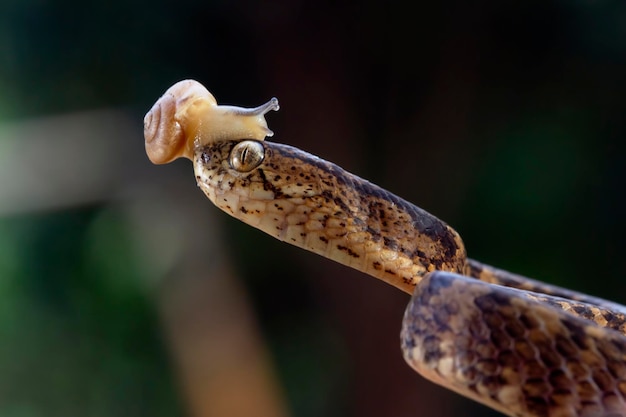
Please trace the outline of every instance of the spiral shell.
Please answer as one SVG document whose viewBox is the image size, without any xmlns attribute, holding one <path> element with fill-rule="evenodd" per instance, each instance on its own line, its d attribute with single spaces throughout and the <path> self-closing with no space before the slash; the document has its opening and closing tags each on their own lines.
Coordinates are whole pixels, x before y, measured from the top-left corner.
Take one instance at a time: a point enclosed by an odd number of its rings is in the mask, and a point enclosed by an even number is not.
<svg viewBox="0 0 626 417">
<path fill-rule="evenodd" d="M 273 132 L 268 128 L 264 116 L 269 111 L 279 109 L 278 100 L 273 98 L 265 104 L 255 108 L 246 108 L 218 105 L 212 94 L 199 82 L 192 80 L 183 80 L 173 85 L 156 102 L 144 118 L 144 132 L 146 152 L 150 160 L 156 164 L 164 164 L 184 156 L 192 161 L 195 148 L 215 141 L 253 139 L 262 140 L 267 136 L 272 136 Z"/>
</svg>

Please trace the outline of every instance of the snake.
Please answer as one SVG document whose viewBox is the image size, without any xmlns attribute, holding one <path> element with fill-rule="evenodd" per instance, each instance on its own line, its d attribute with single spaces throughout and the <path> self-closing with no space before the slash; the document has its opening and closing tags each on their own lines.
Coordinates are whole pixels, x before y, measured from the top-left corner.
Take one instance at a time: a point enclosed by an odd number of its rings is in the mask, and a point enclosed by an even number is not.
<svg viewBox="0 0 626 417">
<path fill-rule="evenodd" d="M 510 417 L 626 417 L 626 308 L 620 304 L 508 272 L 469 258 L 460 235 L 448 224 L 415 205 L 333 163 L 286 144 L 264 140 L 273 135 L 263 116 L 280 106 L 275 98 L 256 108 L 220 105 L 202 84 L 193 80 L 182 80 L 165 91 L 144 118 L 145 147 L 150 161 L 160 165 L 182 157 L 192 160 L 197 185 L 216 206 L 228 214 L 280 240 L 348 266 L 379 279 L 412 296 L 404 314 L 400 337 L 402 354 L 407 363 L 424 378 Z"/>
</svg>

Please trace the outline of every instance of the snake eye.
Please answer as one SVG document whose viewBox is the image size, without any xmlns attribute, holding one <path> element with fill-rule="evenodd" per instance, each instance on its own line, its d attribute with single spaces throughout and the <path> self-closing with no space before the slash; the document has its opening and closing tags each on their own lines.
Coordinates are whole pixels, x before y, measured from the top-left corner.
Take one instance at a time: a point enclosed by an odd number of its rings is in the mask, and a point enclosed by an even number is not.
<svg viewBox="0 0 626 417">
<path fill-rule="evenodd" d="M 240 172 L 249 172 L 260 165 L 264 158 L 264 146 L 258 141 L 245 140 L 236 144 L 231 151 L 230 156 L 230 164 L 232 168 Z"/>
</svg>

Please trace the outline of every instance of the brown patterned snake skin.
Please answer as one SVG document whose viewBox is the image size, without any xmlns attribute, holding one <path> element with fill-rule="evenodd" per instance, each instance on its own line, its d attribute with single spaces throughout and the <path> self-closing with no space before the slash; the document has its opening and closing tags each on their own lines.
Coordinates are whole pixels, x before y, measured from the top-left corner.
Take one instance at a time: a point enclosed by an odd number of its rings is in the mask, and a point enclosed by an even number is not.
<svg viewBox="0 0 626 417">
<path fill-rule="evenodd" d="M 405 200 L 318 157 L 286 145 L 264 141 L 271 134 L 263 115 L 279 107 L 276 99 L 252 110 L 218 105 L 208 91 L 195 81 L 187 80 L 174 85 L 159 99 L 144 120 L 146 149 L 152 162 L 165 163 L 182 156 L 192 160 L 198 186 L 216 206 L 233 216 L 277 238 L 372 275 L 412 295 L 404 317 L 401 335 L 402 352 L 408 364 L 427 379 L 510 416 L 539 417 L 626 417 L 626 308 L 614 303 L 499 270 L 468 258 L 461 237 L 447 224 Z"/>
</svg>

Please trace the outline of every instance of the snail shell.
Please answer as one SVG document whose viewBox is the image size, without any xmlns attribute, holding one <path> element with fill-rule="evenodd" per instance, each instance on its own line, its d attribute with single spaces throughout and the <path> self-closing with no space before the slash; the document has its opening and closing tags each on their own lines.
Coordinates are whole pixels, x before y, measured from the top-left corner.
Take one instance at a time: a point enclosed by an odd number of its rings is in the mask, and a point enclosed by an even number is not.
<svg viewBox="0 0 626 417">
<path fill-rule="evenodd" d="M 183 80 L 173 85 L 156 102 L 144 118 L 144 134 L 146 151 L 151 162 L 158 164 L 164 164 L 184 156 L 192 161 L 195 148 L 217 141 L 250 139 L 263 140 L 267 136 L 272 136 L 273 132 L 268 128 L 264 115 L 272 110 L 276 111 L 280 108 L 276 97 L 256 108 L 243 108 L 234 106 L 218 105 L 212 94 L 201 84 L 194 80 Z"/>
</svg>

